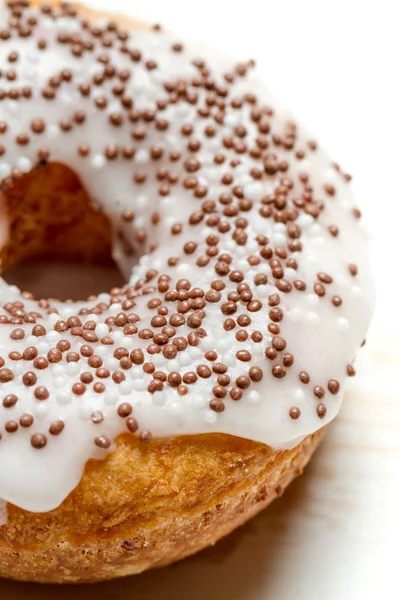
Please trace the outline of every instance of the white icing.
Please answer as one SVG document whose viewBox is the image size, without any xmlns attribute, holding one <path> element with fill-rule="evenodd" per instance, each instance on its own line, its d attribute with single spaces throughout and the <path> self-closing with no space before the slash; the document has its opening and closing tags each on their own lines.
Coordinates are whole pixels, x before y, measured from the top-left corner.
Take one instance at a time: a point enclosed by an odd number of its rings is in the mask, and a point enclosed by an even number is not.
<svg viewBox="0 0 400 600">
<path fill-rule="evenodd" d="M 256 440 L 278 448 L 289 448 L 337 416 L 343 395 L 347 368 L 365 335 L 374 305 L 365 234 L 350 212 L 355 205 L 347 183 L 331 166 L 331 161 L 322 149 L 307 154 L 307 159 L 291 165 L 287 175 L 296 177 L 296 171 L 308 173 L 314 190 L 323 196 L 323 185 L 332 181 L 336 190 L 335 199 L 327 198 L 317 224 L 310 215 L 300 214 L 303 250 L 295 257 L 299 264 L 296 276 L 289 267 L 284 274 L 289 281 L 299 277 L 308 284 L 309 293 L 282 294 L 281 307 L 285 316 L 280 329 L 297 364 L 282 381 L 273 377 L 263 349 L 269 344 L 267 296 L 276 291 L 270 278 L 268 285 L 256 287 L 253 282 L 255 274 L 272 272 L 266 260 L 252 267 L 245 258 L 257 249 L 256 235 L 264 233 L 275 247 L 285 245 L 287 239 L 285 227 L 260 217 L 258 207 L 246 213 L 248 244 L 245 249 L 222 235 L 219 251 L 234 253 L 232 268 L 242 269 L 255 296 L 264 302 L 262 311 L 252 313 L 252 328 L 265 334 L 262 344 L 235 341 L 235 332 L 225 332 L 219 303 L 208 304 L 202 326 L 209 334 L 196 349 L 190 347 L 170 362 L 161 354 L 151 357 L 157 368 L 185 373 L 204 363 L 203 351 L 214 348 L 230 370 L 231 380 L 248 373 L 248 366 L 235 357 L 237 349 L 252 351 L 252 363 L 264 369 L 264 378 L 244 392 L 240 402 L 226 401 L 226 410 L 220 414 L 208 409 L 211 395 L 209 379 L 199 379 L 182 398 L 172 386 L 152 395 L 146 389 L 152 378 L 137 367 L 125 372 L 126 380 L 115 386 L 110 377 L 104 381 L 106 393 L 97 395 L 89 385 L 83 398 L 70 393 L 72 385 L 87 368 L 87 362 L 52 364 L 40 374 L 40 383 L 50 391 L 50 399 L 41 403 L 33 397 L 33 389 L 22 386 L 21 375 L 33 365 L 24 361 L 6 362 L 14 373 L 14 380 L 1 385 L 1 395 L 16 394 L 20 399 L 14 407 L 5 409 L 0 405 L 0 497 L 26 510 L 42 512 L 55 509 L 78 484 L 88 458 L 106 456 L 93 442 L 95 436 L 106 435 L 111 439 L 126 429 L 123 420 L 116 414 L 116 405 L 130 401 L 141 431 L 150 430 L 154 437 L 219 432 Z M 105 146 L 131 144 L 132 123 L 118 128 L 108 124 L 106 115 L 116 111 L 123 113 L 107 82 L 83 99 L 75 85 L 103 69 L 90 52 L 77 59 L 71 55 L 69 47 L 54 43 L 59 28 L 76 28 L 77 24 L 67 17 L 60 23 L 41 16 L 41 28 L 31 37 L 18 39 L 19 61 L 9 67 L 18 71 L 18 85 L 34 85 L 32 99 L 0 102 L 0 117 L 9 127 L 0 140 L 8 150 L 0 159 L 0 178 L 8 177 L 14 166 L 25 172 L 35 163 L 37 150 L 45 146 L 51 151 L 51 160 L 67 164 L 80 176 L 88 191 L 114 222 L 123 228 L 126 239 L 134 239 L 135 228 L 144 227 L 149 235 L 138 264 L 124 255 L 120 240 L 116 239 L 113 256 L 133 286 L 152 267 L 170 276 L 173 282 L 185 276 L 196 286 L 207 290 L 216 275 L 213 267 L 198 268 L 195 256 L 181 254 L 184 242 L 195 240 L 200 243 L 215 230 L 202 225 L 184 228 L 182 234 L 172 238 L 169 227 L 176 222 L 185 223 L 202 202 L 180 186 L 172 187 L 170 195 L 162 198 L 157 194 L 160 183 L 150 176 L 145 184 L 137 185 L 131 180 L 134 169 L 149 173 L 167 162 L 151 163 L 148 149 L 155 144 L 163 146 L 165 154 L 178 148 L 184 151 L 187 141 L 179 133 L 183 123 L 191 123 L 203 146 L 197 157 L 205 167 L 195 175 L 209 188 L 208 198 L 216 198 L 227 189 L 219 182 L 228 165 L 217 166 L 211 161 L 224 135 L 231 134 L 235 125 L 246 124 L 251 139 L 258 133 L 249 119 L 249 106 L 234 110 L 228 107 L 224 125 L 211 140 L 202 133 L 211 120 L 196 117 L 197 106 L 172 104 L 161 115 L 171 123 L 167 133 L 148 128 L 148 138 L 134 144 L 140 148 L 134 161 L 104 159 Z M 158 62 L 159 68 L 148 72 L 142 62 L 135 64 L 114 49 L 107 50 L 118 69 L 133 69 L 133 75 L 126 85 L 126 93 L 134 96 L 137 109 L 155 108 L 155 100 L 163 96 L 163 81 L 196 76 L 197 70 L 189 61 L 199 55 L 208 59 L 217 78 L 231 68 L 231 61 L 188 42 L 183 53 L 170 53 L 175 34 L 136 31 L 131 45 Z M 0 357 L 34 344 L 44 356 L 60 339 L 52 330 L 56 317 L 46 314 L 42 322 L 49 333 L 39 342 L 31 333 L 32 325 L 20 325 L 26 332 L 25 340 L 10 340 L 11 325 L 0 325 Z M 265 88 L 254 71 L 245 78 L 238 78 L 231 88 L 233 98 L 252 90 L 276 111 L 271 121 L 278 132 L 288 115 Z M 248 197 L 255 201 L 273 191 L 275 180 L 255 181 L 247 174 L 255 162 L 245 153 L 237 176 Z M 149 343 L 116 330 L 108 334 L 115 340 L 115 346 L 96 346 L 95 351 L 114 369 L 113 352 L 116 347 L 145 348 Z M 69 68 L 73 74 L 73 85 L 62 83 L 64 91 L 55 101 L 44 100 L 38 92 L 51 76 Z M 317 413 L 313 385 L 326 385 L 332 377 L 342 384 L 339 395 L 326 394 L 327 415 L 322 422 Z M 338 293 L 344 301 L 340 309 L 311 292 L 319 271 L 331 273 L 335 281 L 327 287 L 329 298 Z M 38 451 L 29 444 L 32 433 L 46 433 L 51 423 L 60 419 L 66 423 L 61 435 L 49 438 L 46 447 Z M 28 146 L 18 146 L 13 142 L 17 133 L 30 133 L 30 122 L 35 118 L 46 119 L 46 132 L 32 136 Z M 4 423 L 26 413 L 35 415 L 34 426 L 11 435 L 4 432 Z M 70 306 L 54 303 L 62 319 L 110 298 L 107 293 L 93 301 Z M 78 109 L 86 111 L 87 121 L 64 134 L 57 124 Z M 153 313 L 146 306 L 150 296 L 137 297 L 134 312 L 141 316 L 140 328 L 149 327 Z M 97 322 L 95 331 L 100 337 L 106 333 L 104 318 L 121 312 L 121 305 L 112 305 L 104 315 L 86 317 Z M 19 290 L 0 280 L 0 305 L 20 299 Z M 6 58 L 17 44 L 12 40 L 0 42 L 0 65 L 8 64 Z M 97 94 L 110 99 L 106 111 L 98 110 L 92 101 Z M 125 210 L 135 210 L 135 222 L 121 224 L 120 213 Z M 310 374 L 312 384 L 299 387 L 298 372 L 304 369 Z M 83 339 L 62 333 L 72 343 L 71 351 L 79 351 Z M 287 410 L 294 404 L 301 409 L 301 419 L 290 420 Z M 92 151 L 86 159 L 77 154 L 77 146 L 88 143 Z M 41 53 L 35 48 L 39 36 L 47 39 L 48 49 Z M 5 218 L 0 218 L 0 243 L 6 243 Z M 95 425 L 90 417 L 95 410 L 103 412 L 103 422 Z M 327 230 L 332 223 L 339 227 L 340 238 L 333 238 Z M 177 267 L 167 266 L 167 256 L 181 256 Z M 357 280 L 348 273 L 349 261 L 358 265 Z M 156 209 L 160 214 L 160 225 L 152 225 L 149 218 Z M 0 30 L 7 19 L 4 7 L 0 7 Z M 23 300 L 28 310 L 38 310 L 35 301 Z M 7 90 L 15 85 L 2 77 L 0 86 Z M 298 137 L 305 142 L 309 137 L 299 124 Z M 178 329 L 177 335 L 186 335 L 190 330 L 186 325 Z M 157 250 L 147 255 L 151 242 L 158 242 Z M 182 161 L 175 168 L 183 177 Z"/>
</svg>

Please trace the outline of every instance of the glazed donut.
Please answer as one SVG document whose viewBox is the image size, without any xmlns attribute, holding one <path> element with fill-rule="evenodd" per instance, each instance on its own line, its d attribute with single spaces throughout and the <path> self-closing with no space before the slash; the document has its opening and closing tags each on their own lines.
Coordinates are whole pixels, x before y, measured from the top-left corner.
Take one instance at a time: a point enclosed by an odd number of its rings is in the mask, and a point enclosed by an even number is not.
<svg viewBox="0 0 400 600">
<path fill-rule="evenodd" d="M 337 415 L 357 347 L 363 342 L 373 309 L 373 287 L 367 255 L 367 239 L 349 185 L 349 178 L 262 85 L 253 61 L 238 63 L 156 27 L 151 29 L 64 3 L 40 6 L 21 0 L 0 5 L 0 265 L 3 273 L 14 263 L 41 256 L 103 264 L 114 260 L 128 284 L 78 302 L 35 298 L 0 279 L 0 576 L 32 581 L 92 581 L 133 573 L 172 562 L 213 543 L 266 506 L 302 470 L 316 448 L 326 425 Z"/>
</svg>

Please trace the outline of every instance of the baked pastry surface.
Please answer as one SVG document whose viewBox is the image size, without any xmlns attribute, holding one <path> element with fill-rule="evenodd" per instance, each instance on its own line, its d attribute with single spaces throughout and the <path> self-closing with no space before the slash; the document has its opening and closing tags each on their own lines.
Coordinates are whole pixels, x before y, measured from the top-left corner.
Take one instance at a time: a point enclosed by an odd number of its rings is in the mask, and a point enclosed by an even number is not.
<svg viewBox="0 0 400 600">
<path fill-rule="evenodd" d="M 90 582 L 139 573 L 148 568 L 164 566 L 211 545 L 256 514 L 282 493 L 293 478 L 301 474 L 323 436 L 324 428 L 307 438 L 292 450 L 275 451 L 265 445 L 226 435 L 214 434 L 176 438 L 167 442 L 155 441 L 148 445 L 139 444 L 133 437 L 120 437 L 116 450 L 103 461 L 89 461 L 81 482 L 60 507 L 50 513 L 34 514 L 9 505 L 8 524 L 0 529 L 0 576 L 21 580 L 43 582 Z"/>
</svg>

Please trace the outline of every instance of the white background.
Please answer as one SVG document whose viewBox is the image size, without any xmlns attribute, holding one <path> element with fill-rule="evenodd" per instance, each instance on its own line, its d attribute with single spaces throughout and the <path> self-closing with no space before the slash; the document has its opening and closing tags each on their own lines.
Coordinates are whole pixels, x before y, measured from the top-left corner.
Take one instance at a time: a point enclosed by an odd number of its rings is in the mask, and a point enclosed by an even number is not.
<svg viewBox="0 0 400 600">
<path fill-rule="evenodd" d="M 359 360 L 359 376 L 345 403 L 342 413 L 305 477 L 291 487 L 285 496 L 243 530 L 198 557 L 169 569 L 94 588 L 46 588 L 0 583 L 0 597 L 9 600 L 65 600 L 85 598 L 91 593 L 99 600 L 120 600 L 189 598 L 199 600 L 345 600 L 399 599 L 397 558 L 400 527 L 400 429 L 400 402 L 399 393 L 400 357 L 399 280 L 400 258 L 400 148 L 400 72 L 399 0 L 249 0 L 244 1 L 196 0 L 91 0 L 90 6 L 122 12 L 149 22 L 161 22 L 186 36 L 206 41 L 241 58 L 255 57 L 270 88 L 300 117 L 331 152 L 335 160 L 354 175 L 354 188 L 373 237 L 371 252 L 376 275 L 378 307 L 369 344 Z"/>
</svg>

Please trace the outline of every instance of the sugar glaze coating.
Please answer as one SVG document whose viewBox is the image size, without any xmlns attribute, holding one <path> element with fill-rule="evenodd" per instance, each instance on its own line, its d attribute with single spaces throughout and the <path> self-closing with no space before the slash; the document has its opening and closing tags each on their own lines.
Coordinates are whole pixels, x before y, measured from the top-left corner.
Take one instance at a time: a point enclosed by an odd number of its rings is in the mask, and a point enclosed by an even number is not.
<svg viewBox="0 0 400 600">
<path fill-rule="evenodd" d="M 12 8 L 0 7 L 0 178 L 3 191 L 12 186 L 13 178 L 49 161 L 65 163 L 78 174 L 91 196 L 111 220 L 115 234 L 113 256 L 128 281 L 127 288 L 73 304 L 36 300 L 0 279 L 0 497 L 27 510 L 42 512 L 56 508 L 79 482 L 87 459 L 106 456 L 118 434 L 129 430 L 145 443 L 153 437 L 219 432 L 256 440 L 277 448 L 290 448 L 337 416 L 355 352 L 363 341 L 373 308 L 373 291 L 367 255 L 367 242 L 346 176 L 263 86 L 251 62 L 238 65 L 192 42 L 181 44 L 176 35 L 158 30 L 123 32 L 114 24 L 83 22 L 69 5 L 57 10 L 23 8 L 23 1 Z M 9 243 L 3 218 L 0 246 Z"/>
</svg>

